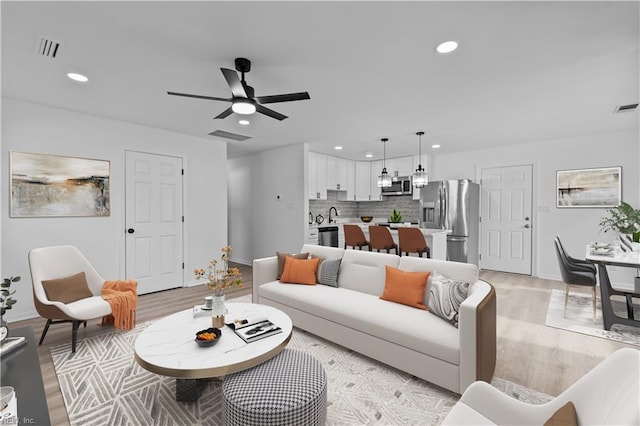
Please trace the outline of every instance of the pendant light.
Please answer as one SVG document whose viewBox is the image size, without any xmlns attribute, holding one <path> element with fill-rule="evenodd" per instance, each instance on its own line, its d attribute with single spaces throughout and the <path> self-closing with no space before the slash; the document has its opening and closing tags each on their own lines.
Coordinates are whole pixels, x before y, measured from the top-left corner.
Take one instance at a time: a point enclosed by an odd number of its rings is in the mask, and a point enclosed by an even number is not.
<svg viewBox="0 0 640 426">
<path fill-rule="evenodd" d="M 419 137 L 419 146 L 418 167 L 413 175 L 413 183 L 416 188 L 421 188 L 428 184 L 428 175 L 426 171 L 421 164 L 422 159 L 421 156 L 421 138 L 424 132 L 420 131 L 416 133 Z"/>
<path fill-rule="evenodd" d="M 388 140 L 388 138 L 382 138 L 381 140 L 383 143 L 383 168 L 380 176 L 378 176 L 378 187 L 389 187 L 392 185 L 392 181 L 391 176 L 388 175 L 386 168 L 386 143 Z"/>
</svg>

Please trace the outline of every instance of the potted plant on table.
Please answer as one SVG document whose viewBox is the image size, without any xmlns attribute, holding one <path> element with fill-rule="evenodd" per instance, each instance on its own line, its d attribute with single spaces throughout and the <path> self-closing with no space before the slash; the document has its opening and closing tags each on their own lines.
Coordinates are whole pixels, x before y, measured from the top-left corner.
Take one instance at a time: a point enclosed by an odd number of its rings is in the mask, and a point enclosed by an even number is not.
<svg viewBox="0 0 640 426">
<path fill-rule="evenodd" d="M 1 288 L 0 297 L 0 341 L 4 341 L 8 334 L 8 327 L 4 319 L 6 311 L 10 310 L 16 302 L 18 301 L 11 297 L 15 292 L 10 290 L 11 284 L 20 281 L 20 276 L 4 278 L 2 284 L 0 284 Z"/>
<path fill-rule="evenodd" d="M 640 242 L 640 209 L 635 209 L 629 204 L 623 201 L 617 206 L 607 210 L 607 215 L 600 220 L 601 232 L 616 231 L 622 234 L 627 234 L 632 235 L 633 242 Z"/>
<path fill-rule="evenodd" d="M 224 316 L 226 312 L 226 308 L 224 304 L 224 293 L 227 288 L 238 287 L 242 287 L 243 283 L 241 273 L 237 267 L 229 267 L 228 261 L 232 249 L 231 246 L 226 246 L 221 249 L 222 253 L 220 260 L 212 259 L 206 268 L 196 269 L 194 271 L 195 279 L 206 279 L 208 287 L 213 290 L 212 303 L 212 327 L 222 327 L 224 324 Z"/>
<path fill-rule="evenodd" d="M 397 228 L 399 223 L 401 223 L 403 218 L 402 219 L 402 214 L 398 211 L 394 209 L 393 210 L 389 220 L 392 224 L 391 227 Z"/>
</svg>

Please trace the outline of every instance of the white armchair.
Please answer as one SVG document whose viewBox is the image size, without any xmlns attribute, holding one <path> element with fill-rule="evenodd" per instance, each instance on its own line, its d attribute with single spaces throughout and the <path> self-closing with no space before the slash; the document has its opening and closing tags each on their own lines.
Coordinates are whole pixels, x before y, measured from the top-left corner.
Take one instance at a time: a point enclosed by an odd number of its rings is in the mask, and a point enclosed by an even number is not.
<svg viewBox="0 0 640 426">
<path fill-rule="evenodd" d="M 80 322 L 86 324 L 87 320 L 104 316 L 112 313 L 110 304 L 101 297 L 101 289 L 105 281 L 78 249 L 72 246 L 55 246 L 35 249 L 29 252 L 28 258 L 32 281 L 35 307 L 39 315 L 47 319 L 39 344 L 42 343 L 51 324 L 72 322 L 72 353 L 76 351 L 77 332 Z M 72 276 L 84 272 L 89 292 L 84 298 L 67 303 L 49 300 L 42 281 L 62 279 Z"/>
<path fill-rule="evenodd" d="M 575 405 L 578 425 L 640 425 L 640 350 L 624 348 L 615 352 L 550 402 L 539 405 L 524 403 L 508 396 L 485 382 L 475 382 L 467 388 L 459 401 L 453 408 L 442 424 L 447 425 L 542 425 L 560 408 L 570 401 Z"/>
</svg>

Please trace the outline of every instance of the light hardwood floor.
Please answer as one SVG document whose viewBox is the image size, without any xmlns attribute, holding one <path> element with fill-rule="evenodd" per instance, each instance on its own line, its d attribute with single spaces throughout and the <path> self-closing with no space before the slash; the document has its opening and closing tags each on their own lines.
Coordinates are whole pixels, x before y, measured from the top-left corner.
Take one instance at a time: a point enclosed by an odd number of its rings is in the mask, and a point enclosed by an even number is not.
<svg viewBox="0 0 640 426">
<path fill-rule="evenodd" d="M 482 271 L 481 278 L 495 285 L 497 296 L 497 362 L 495 375 L 502 378 L 555 396 L 578 379 L 616 349 L 627 345 L 544 326 L 551 289 L 565 289 L 561 282 L 487 271 Z M 69 425 L 68 419 L 49 351 L 50 347 L 70 341 L 70 324 L 51 326 L 43 345 L 38 350 L 51 421 L 55 425 Z M 211 292 L 204 285 L 170 290 L 141 296 L 139 300 L 137 320 L 143 323 L 191 307 Z M 88 326 L 79 330 L 79 339 L 113 331 L 112 327 L 101 327 L 96 320 L 88 322 Z M 228 293 L 228 298 L 237 295 L 249 294 L 251 290 L 251 267 L 239 265 L 245 282 L 244 288 Z M 38 340 L 46 320 L 37 318 L 9 324 L 13 327 L 31 326 Z"/>
</svg>

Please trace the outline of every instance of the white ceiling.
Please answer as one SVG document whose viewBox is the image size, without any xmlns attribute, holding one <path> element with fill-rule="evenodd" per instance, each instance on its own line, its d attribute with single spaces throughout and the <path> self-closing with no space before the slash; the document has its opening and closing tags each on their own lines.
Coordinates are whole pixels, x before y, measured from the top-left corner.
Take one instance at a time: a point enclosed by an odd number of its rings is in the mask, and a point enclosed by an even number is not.
<svg viewBox="0 0 640 426">
<path fill-rule="evenodd" d="M 381 137 L 388 137 L 387 157 L 418 153 L 417 131 L 424 130 L 423 151 L 432 152 L 431 144 L 440 143 L 444 152 L 638 129 L 639 112 L 612 114 L 617 105 L 639 102 L 639 2 L 148 2 L 2 2 L 2 95 L 212 139 L 207 133 L 219 129 L 253 136 L 247 142 L 229 142 L 229 157 L 304 141 L 315 151 L 332 153 L 335 145 L 345 146 L 339 156 L 362 160 L 367 149 L 382 157 Z M 259 95 L 309 91 L 312 100 L 267 105 L 290 117 L 282 122 L 257 114 L 251 117 L 251 126 L 239 126 L 236 113 L 221 121 L 212 118 L 228 107 L 227 103 L 167 96 L 167 90 L 223 97 L 231 96 L 219 67 L 233 68 L 234 57 L 251 58 L 253 69 L 246 77 Z M 36 39 L 41 35 L 65 43 L 56 59 L 36 56 Z M 437 42 L 454 39 L 461 45 L 455 53 L 443 56 L 433 51 Z M 65 77 L 70 70 L 87 74 L 91 82 L 78 85 Z"/>
</svg>

